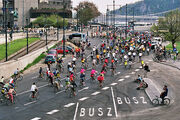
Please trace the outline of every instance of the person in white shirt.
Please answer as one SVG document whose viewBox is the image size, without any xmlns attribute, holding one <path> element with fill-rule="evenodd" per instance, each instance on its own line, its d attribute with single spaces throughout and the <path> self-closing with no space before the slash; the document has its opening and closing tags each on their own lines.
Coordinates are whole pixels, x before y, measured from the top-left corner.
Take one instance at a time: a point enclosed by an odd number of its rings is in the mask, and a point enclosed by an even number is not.
<svg viewBox="0 0 180 120">
<path fill-rule="evenodd" d="M 32 86 L 31 85 L 32 98 L 34 98 L 37 91 L 38 90 L 36 84 L 34 82 Z"/>
</svg>

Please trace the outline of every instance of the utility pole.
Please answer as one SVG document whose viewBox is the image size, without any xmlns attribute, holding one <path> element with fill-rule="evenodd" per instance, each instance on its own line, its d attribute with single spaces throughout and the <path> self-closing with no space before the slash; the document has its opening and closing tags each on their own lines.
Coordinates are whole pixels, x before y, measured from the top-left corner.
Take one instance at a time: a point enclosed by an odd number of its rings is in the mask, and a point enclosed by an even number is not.
<svg viewBox="0 0 180 120">
<path fill-rule="evenodd" d="M 27 28 L 26 33 L 27 31 L 27 38 L 26 36 L 27 42 L 27 55 L 28 53 L 28 19 L 26 17 L 26 24 Z"/>
<path fill-rule="evenodd" d="M 126 26 L 125 35 L 126 40 L 127 38 L 127 3 L 126 5 L 126 24 L 125 28 Z"/>
<path fill-rule="evenodd" d="M 5 34 L 6 48 L 6 61 L 8 61 L 8 57 L 7 48 L 7 3 L 8 1 L 7 0 L 3 0 L 3 3 L 4 7 L 3 5 L 4 15 L 4 24 Z"/>
<path fill-rule="evenodd" d="M 113 0 L 113 27 L 115 33 L 115 0 Z"/>
<path fill-rule="evenodd" d="M 23 26 L 23 33 L 24 31 L 24 0 L 23 1 L 23 12 L 22 10 L 23 14 L 23 20 L 22 18 Z"/>
<path fill-rule="evenodd" d="M 133 34 L 134 32 L 134 21 L 135 23 L 134 18 L 134 6 L 133 9 Z"/>
<path fill-rule="evenodd" d="M 46 28 L 47 24 L 47 16 L 45 16 L 46 18 L 45 17 L 45 22 L 46 26 L 45 26 L 46 38 L 46 48 L 47 46 L 47 26 Z"/>
<path fill-rule="evenodd" d="M 58 14 L 57 16 L 57 42 L 59 39 L 59 31 L 58 18 Z"/>
<path fill-rule="evenodd" d="M 78 19 L 79 15 L 78 10 L 77 8 L 77 31 L 79 31 L 80 32 L 78 27 L 79 25 L 79 17 Z"/>
<path fill-rule="evenodd" d="M 65 57 L 65 2 L 64 4 L 65 0 L 63 0 L 63 57 Z"/>
</svg>

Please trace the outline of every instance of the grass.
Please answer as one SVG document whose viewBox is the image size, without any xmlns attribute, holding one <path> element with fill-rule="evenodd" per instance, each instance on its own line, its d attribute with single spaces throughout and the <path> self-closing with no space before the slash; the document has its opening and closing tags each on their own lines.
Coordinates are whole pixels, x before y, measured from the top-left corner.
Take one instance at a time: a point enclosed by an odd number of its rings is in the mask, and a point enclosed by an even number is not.
<svg viewBox="0 0 180 120">
<path fill-rule="evenodd" d="M 29 64 L 22 70 L 20 71 L 23 72 L 32 66 L 38 63 L 44 58 L 45 58 L 46 55 L 43 53 L 41 55 L 36 58 L 33 62 Z"/>
<path fill-rule="evenodd" d="M 8 49 L 7 47 L 8 51 L 7 49 L 8 53 L 8 56 L 11 55 L 16 52 L 23 48 L 27 45 L 27 41 L 25 37 L 24 39 L 19 39 L 15 40 L 10 43 L 8 43 Z M 0 47 L 0 60 L 4 59 L 5 58 L 5 54 L 6 46 L 5 44 L 1 44 Z M 28 40 L 29 44 L 30 44 L 38 40 L 40 40 L 40 38 L 29 38 Z"/>
<path fill-rule="evenodd" d="M 171 41 L 170 44 L 166 46 L 167 51 L 168 50 L 172 50 L 173 49 Z M 180 50 L 180 41 L 178 41 L 175 43 L 176 45 L 177 50 Z"/>
</svg>

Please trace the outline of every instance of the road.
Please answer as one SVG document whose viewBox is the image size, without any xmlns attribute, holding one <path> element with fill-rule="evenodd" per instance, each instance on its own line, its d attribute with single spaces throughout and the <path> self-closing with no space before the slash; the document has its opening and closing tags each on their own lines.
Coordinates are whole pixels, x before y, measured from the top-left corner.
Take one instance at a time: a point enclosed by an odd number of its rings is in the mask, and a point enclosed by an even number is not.
<svg viewBox="0 0 180 120">
<path fill-rule="evenodd" d="M 111 73 L 112 72 L 108 71 L 105 77 L 105 82 L 102 88 L 99 87 L 97 81 L 90 81 L 90 74 L 91 66 L 89 63 L 89 67 L 86 73 L 86 86 L 82 88 L 78 87 L 78 91 L 77 96 L 70 98 L 69 96 L 69 92 L 65 92 L 62 89 L 59 93 L 54 93 L 52 87 L 48 86 L 47 81 L 37 79 L 38 74 L 38 70 L 35 70 L 28 74 L 24 75 L 24 80 L 18 83 L 17 90 L 17 103 L 11 106 L 1 105 L 0 110 L 0 119 L 11 120 L 13 119 L 18 120 L 40 120 L 38 119 L 47 120 L 109 120 L 113 119 L 122 120 L 156 120 L 154 119 L 163 120 L 173 120 L 178 120 L 178 113 L 180 110 L 178 106 L 179 100 L 180 99 L 178 90 L 180 89 L 178 85 L 179 81 L 177 77 L 180 73 L 176 69 L 172 68 L 156 63 L 152 61 L 150 56 L 145 56 L 143 59 L 148 62 L 152 71 L 149 75 L 151 77 L 157 78 L 157 79 L 161 85 L 164 81 L 169 84 L 170 90 L 174 92 L 175 102 L 171 106 L 167 107 L 159 106 L 161 107 L 153 107 L 148 97 L 143 90 L 136 91 L 137 84 L 133 82 L 134 79 L 138 74 L 144 71 L 138 67 L 140 67 L 140 63 L 134 64 L 132 69 L 125 69 L 122 64 L 118 64 L 115 75 L 111 77 Z M 30 102 L 28 98 L 30 94 L 29 90 L 33 82 L 36 82 L 39 87 L 39 96 L 40 98 L 36 101 Z M 98 46 L 102 41 L 98 39 L 90 39 L 92 42 L 92 44 Z M 77 69 L 78 73 L 80 70 L 80 64 L 78 61 Z M 98 65 L 96 70 L 100 71 L 102 65 Z M 79 73 L 76 80 L 79 85 Z M 90 55 L 90 50 L 87 50 L 86 55 Z M 70 58 L 66 58 L 65 63 L 71 60 Z M 63 79 L 65 75 L 65 71 L 62 76 Z M 172 110 L 174 112 L 167 113 Z"/>
</svg>

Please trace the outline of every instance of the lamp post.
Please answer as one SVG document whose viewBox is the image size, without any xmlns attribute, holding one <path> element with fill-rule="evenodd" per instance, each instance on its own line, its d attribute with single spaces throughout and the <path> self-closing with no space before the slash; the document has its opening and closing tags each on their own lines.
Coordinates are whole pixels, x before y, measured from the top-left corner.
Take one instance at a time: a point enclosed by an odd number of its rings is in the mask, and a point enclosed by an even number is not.
<svg viewBox="0 0 180 120">
<path fill-rule="evenodd" d="M 26 31 L 27 35 L 26 40 L 27 38 L 27 55 L 28 53 L 28 18 L 26 18 L 26 24 L 27 30 Z"/>
<path fill-rule="evenodd" d="M 59 31 L 58 18 L 58 14 L 57 16 L 57 42 L 59 39 Z"/>
<path fill-rule="evenodd" d="M 126 27 L 125 32 L 125 37 L 127 40 L 127 3 L 126 5 L 126 24 L 125 29 Z"/>
<path fill-rule="evenodd" d="M 64 1 L 66 0 L 63 0 L 63 57 L 65 57 L 65 4 Z"/>
</svg>

